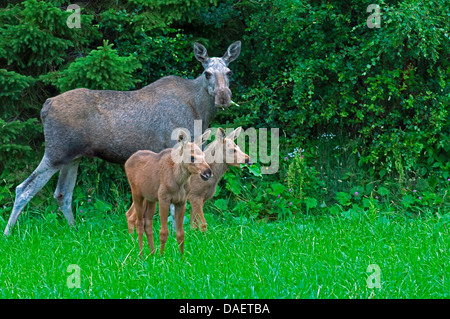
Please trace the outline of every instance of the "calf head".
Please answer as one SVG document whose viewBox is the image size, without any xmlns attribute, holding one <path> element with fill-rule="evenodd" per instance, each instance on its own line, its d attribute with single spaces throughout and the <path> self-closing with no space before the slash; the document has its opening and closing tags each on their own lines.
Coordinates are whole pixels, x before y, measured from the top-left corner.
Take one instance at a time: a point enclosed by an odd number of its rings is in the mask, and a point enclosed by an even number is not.
<svg viewBox="0 0 450 319">
<path fill-rule="evenodd" d="M 189 133 L 182 129 L 180 129 L 178 135 L 177 143 L 178 147 L 174 148 L 174 153 L 172 153 L 172 158 L 178 158 L 178 160 L 181 164 L 184 167 L 192 174 L 199 174 L 201 178 L 205 181 L 212 177 L 212 172 L 208 164 L 205 160 L 205 156 L 201 149 L 199 145 L 203 144 L 209 138 L 211 131 L 209 130 L 205 131 L 201 137 L 195 142 L 189 142 Z"/>
<path fill-rule="evenodd" d="M 211 152 L 207 152 L 217 161 L 224 161 L 230 166 L 239 167 L 240 164 L 251 164 L 251 161 L 249 155 L 245 154 L 234 142 L 242 131 L 242 127 L 241 126 L 227 135 L 222 128 L 218 128 L 216 134 L 216 138 L 215 143 L 211 145 Z"/>
</svg>

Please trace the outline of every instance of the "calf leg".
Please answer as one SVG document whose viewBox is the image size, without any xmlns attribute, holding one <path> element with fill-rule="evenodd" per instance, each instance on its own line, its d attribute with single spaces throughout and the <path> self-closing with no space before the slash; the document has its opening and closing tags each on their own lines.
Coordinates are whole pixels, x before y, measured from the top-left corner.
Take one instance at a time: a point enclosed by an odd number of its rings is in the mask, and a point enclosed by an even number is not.
<svg viewBox="0 0 450 319">
<path fill-rule="evenodd" d="M 177 228 L 176 231 L 176 235 L 178 246 L 179 244 L 180 253 L 183 254 L 184 250 L 184 244 L 185 234 L 183 226 L 183 222 L 185 214 L 186 209 L 186 205 L 185 203 L 183 204 L 179 204 L 175 205 L 175 216 Z"/>
<path fill-rule="evenodd" d="M 37 168 L 35 170 L 26 180 L 16 187 L 16 196 L 12 212 L 4 232 L 6 236 L 10 235 L 22 211 L 25 206 L 35 195 L 49 180 L 58 170 L 58 168 L 54 167 L 50 162 L 45 154 Z"/>
<path fill-rule="evenodd" d="M 196 201 L 190 198 L 189 201 L 190 204 L 191 202 L 191 219 L 190 217 L 191 223 L 191 229 L 196 229 L 198 227 L 197 222 L 197 211 L 195 206 L 194 204 L 195 202 Z"/>
<path fill-rule="evenodd" d="M 156 202 L 154 202 L 146 201 L 145 205 L 144 218 L 144 227 L 151 254 L 153 255 L 155 252 L 154 244 L 153 239 L 153 219 L 156 209 Z"/>
<path fill-rule="evenodd" d="M 167 242 L 169 232 L 168 227 L 168 217 L 170 202 L 165 202 L 167 201 L 160 200 L 159 203 L 159 211 L 161 223 L 160 238 L 161 245 L 160 254 L 162 255 L 164 252 L 165 247 L 165 243 Z"/>
<path fill-rule="evenodd" d="M 202 231 L 206 231 L 207 229 L 207 223 L 204 216 L 203 209 L 204 202 L 203 199 L 197 198 L 190 200 L 191 206 L 191 229 L 196 229 L 200 224 L 200 230 Z"/>
<path fill-rule="evenodd" d="M 126 216 L 128 227 L 129 233 L 131 236 L 134 230 L 136 221 L 136 216 L 134 207 L 134 203 L 133 202 L 131 206 L 129 209 L 126 214 Z"/>
<path fill-rule="evenodd" d="M 135 211 L 136 219 L 136 231 L 138 235 L 139 245 L 139 251 L 141 258 L 143 255 L 143 243 L 144 221 L 144 198 L 143 198 L 139 196 L 134 196 L 133 194 L 133 202 Z"/>
<path fill-rule="evenodd" d="M 77 177 L 77 172 L 79 164 L 81 159 L 76 159 L 65 165 L 61 168 L 57 186 L 55 191 L 54 196 L 58 203 L 67 221 L 70 226 L 75 226 L 75 222 L 71 207 L 72 203 L 72 197 Z"/>
</svg>

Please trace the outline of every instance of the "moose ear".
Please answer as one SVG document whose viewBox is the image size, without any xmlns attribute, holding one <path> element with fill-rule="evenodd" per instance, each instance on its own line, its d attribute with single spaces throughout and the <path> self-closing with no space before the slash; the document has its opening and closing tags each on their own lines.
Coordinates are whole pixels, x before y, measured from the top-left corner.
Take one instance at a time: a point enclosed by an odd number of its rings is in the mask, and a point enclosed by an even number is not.
<svg viewBox="0 0 450 319">
<path fill-rule="evenodd" d="M 197 144 L 199 146 L 203 145 L 209 138 L 211 133 L 211 129 L 207 129 L 195 142 L 195 144 Z"/>
<path fill-rule="evenodd" d="M 225 61 L 226 65 L 227 65 L 233 61 L 240 55 L 241 49 L 241 41 L 236 41 L 229 46 L 226 52 L 222 58 Z"/>
<path fill-rule="evenodd" d="M 216 132 L 216 140 L 222 143 L 225 138 L 226 138 L 226 134 L 224 129 L 220 127 L 219 127 Z"/>
<path fill-rule="evenodd" d="M 231 132 L 227 137 L 228 138 L 232 140 L 238 139 L 236 138 L 241 134 L 242 130 L 242 127 L 238 127 L 238 128 Z"/>
<path fill-rule="evenodd" d="M 207 51 L 207 49 L 201 44 L 197 42 L 195 42 L 194 45 L 194 55 L 196 59 L 200 62 L 201 62 L 204 67 L 208 64 L 209 58 Z"/>
</svg>

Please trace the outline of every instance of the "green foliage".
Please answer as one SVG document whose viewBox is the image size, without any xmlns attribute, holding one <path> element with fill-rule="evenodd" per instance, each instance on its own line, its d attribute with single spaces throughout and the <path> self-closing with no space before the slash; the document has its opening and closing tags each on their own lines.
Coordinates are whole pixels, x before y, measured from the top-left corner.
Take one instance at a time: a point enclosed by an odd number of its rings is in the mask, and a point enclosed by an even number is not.
<svg viewBox="0 0 450 319">
<path fill-rule="evenodd" d="M 64 36 L 65 30 L 70 30 L 64 24 L 64 12 L 42 1 L 29 0 L 23 3 L 23 9 L 20 11 L 20 6 L 16 6 L 11 10 L 2 11 L 2 16 L 13 14 L 16 18 L 15 24 L 6 24 L 1 31 L 2 34 L 0 46 L 5 49 L 1 58 L 6 59 L 8 64 L 16 64 L 19 68 L 33 67 L 41 67 L 45 65 L 61 64 L 64 60 L 59 53 L 73 45 L 70 40 L 58 37 L 55 33 L 61 30 Z"/>
<path fill-rule="evenodd" d="M 0 93 L 0 170 L 3 171 L 5 165 L 12 158 L 26 160 L 34 159 L 34 155 L 30 154 L 31 149 L 29 139 L 37 136 L 40 127 L 37 123 L 37 118 L 18 119 L 18 111 L 15 106 L 20 103 L 23 96 L 22 92 L 26 92 L 35 83 L 35 79 L 29 76 L 25 76 L 12 71 L 8 71 L 4 69 L 0 69 L 0 85 L 3 89 Z M 20 111 L 27 112 L 28 106 Z M 28 135 L 22 135 L 23 132 L 28 132 Z M 27 152 L 30 156 L 24 156 Z"/>
<path fill-rule="evenodd" d="M 83 28 L 79 29 L 71 29 L 66 26 L 67 19 L 71 12 L 67 12 L 46 1 L 27 0 L 16 4 L 8 4 L 6 8 L 0 9 L 0 85 L 3 89 L 0 94 L 0 142 L 0 171 L 9 166 L 13 171 L 22 171 L 27 165 L 36 163 L 42 153 L 42 127 L 39 123 L 39 111 L 45 99 L 55 93 L 47 91 L 39 80 L 40 76 L 61 66 L 67 61 L 71 59 L 71 54 L 75 51 L 82 52 L 85 45 L 100 37 L 91 23 L 94 17 L 82 11 L 81 20 Z M 18 182 L 23 177 L 18 174 L 5 175 L 5 180 Z"/>
<path fill-rule="evenodd" d="M 124 57 L 120 57 L 115 50 L 111 49 L 113 45 L 105 41 L 103 46 L 91 51 L 88 56 L 76 60 L 66 69 L 58 73 L 51 82 L 62 92 L 77 88 L 101 89 L 106 90 L 127 90 L 133 88 L 137 80 L 133 79 L 132 74 L 136 69 L 141 67 L 141 65 L 134 56 Z M 54 77 L 53 74 L 50 78 Z"/>
<path fill-rule="evenodd" d="M 59 65 L 64 62 L 64 55 L 60 54 L 71 47 L 82 45 L 90 41 L 89 38 L 97 35 L 90 25 L 93 17 L 83 13 L 81 22 L 85 28 L 69 28 L 66 23 L 71 12 L 64 11 L 45 1 L 27 0 L 22 3 L 0 11 L 0 20 L 5 22 L 0 29 L 0 46 L 3 50 L 0 53 L 0 59 L 5 59 L 8 65 L 14 65 L 14 67 L 31 71 L 35 75 L 41 72 L 50 70 L 51 68 Z"/>
<path fill-rule="evenodd" d="M 393 4 L 387 1 L 378 2 L 381 8 L 381 28 L 369 29 L 366 24 L 368 1 L 336 2 L 263 1 L 251 7 L 251 13 L 247 20 L 247 43 L 251 43 L 252 61 L 250 74 L 255 83 L 244 96 L 250 103 L 243 105 L 249 108 L 242 117 L 248 124 L 257 122 L 274 127 L 282 127 L 291 138 L 285 142 L 294 144 L 320 136 L 323 132 L 332 133 L 346 132 L 353 138 L 360 138 L 360 143 L 353 148 L 355 153 L 360 152 L 359 164 L 374 174 L 394 173 L 396 169 L 393 165 L 396 155 L 398 168 L 400 164 L 407 173 L 423 169 L 427 172 L 448 170 L 448 159 L 450 155 L 449 72 L 449 59 L 450 38 L 446 29 L 449 8 L 445 1 L 418 1 L 403 1 Z M 398 148 L 395 154 L 394 145 Z"/>
<path fill-rule="evenodd" d="M 189 78 L 197 77 L 200 72 L 200 64 L 194 59 L 192 49 L 192 36 L 183 34 L 181 30 L 169 29 L 164 34 L 150 35 L 141 32 L 137 36 L 119 41 L 116 40 L 118 51 L 120 55 L 132 54 L 141 62 L 142 67 L 139 71 L 138 76 L 143 85 L 147 85 L 164 76 L 171 75 L 176 75 Z"/>
<path fill-rule="evenodd" d="M 18 100 L 20 97 L 20 93 L 34 83 L 36 81 L 31 77 L 22 75 L 12 71 L 8 71 L 4 69 L 0 69 L 0 85 L 3 89 L 0 93 L 0 98 L 5 102 L 11 101 L 10 102 Z M 7 113 L 8 109 L 2 102 L 2 114 Z"/>
<path fill-rule="evenodd" d="M 450 212 L 450 200 L 448 196 L 450 189 L 450 178 L 441 175 L 426 179 L 418 178 L 406 179 L 399 183 L 395 181 L 374 182 L 361 177 L 358 182 L 344 182 L 348 177 L 337 176 L 338 183 L 324 173 L 324 164 L 319 162 L 317 167 L 313 165 L 315 161 L 308 154 L 308 149 L 296 149 L 285 157 L 281 163 L 279 172 L 275 175 L 264 175 L 256 176 L 250 173 L 250 169 L 230 170 L 224 176 L 224 187 L 216 194 L 218 198 L 214 202 L 214 208 L 229 218 L 233 215 L 249 219 L 262 219 L 297 220 L 303 216 L 327 214 L 342 216 L 350 219 L 358 217 L 370 210 L 378 213 L 401 214 L 409 216 L 425 214 L 427 210 L 431 208 L 438 214 L 445 214 Z"/>
<path fill-rule="evenodd" d="M 177 23 L 188 23 L 196 18 L 198 10 L 205 9 L 211 4 L 215 4 L 216 0 L 195 0 L 187 2 L 180 0 L 158 0 L 154 1 L 140 0 L 129 0 L 112 3 L 100 13 L 101 26 L 115 33 L 114 36 L 120 38 L 131 36 L 138 36 L 141 32 L 156 31 L 164 30 Z"/>
<path fill-rule="evenodd" d="M 4 155 L 0 156 L 0 161 L 6 161 L 8 157 L 12 156 L 16 156 L 21 153 L 31 150 L 31 147 L 18 142 L 21 140 L 20 133 L 24 131 L 33 131 L 33 129 L 36 125 L 37 120 L 33 118 L 26 121 L 15 121 L 7 122 L 0 118 L 0 154 L 8 154 L 7 157 Z"/>
</svg>

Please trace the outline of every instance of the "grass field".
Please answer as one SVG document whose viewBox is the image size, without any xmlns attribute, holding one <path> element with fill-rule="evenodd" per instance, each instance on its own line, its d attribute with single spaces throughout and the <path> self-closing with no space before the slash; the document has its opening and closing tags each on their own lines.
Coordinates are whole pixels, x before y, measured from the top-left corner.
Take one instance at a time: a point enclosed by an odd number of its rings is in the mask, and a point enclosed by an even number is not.
<svg viewBox="0 0 450 319">
<path fill-rule="evenodd" d="M 164 256 L 149 256 L 148 245 L 144 246 L 144 259 L 139 259 L 136 234 L 132 240 L 127 231 L 125 216 L 114 214 L 94 214 L 77 219 L 78 230 L 70 230 L 62 218 L 50 219 L 24 214 L 11 237 L 0 236 L 0 298 L 449 298 L 450 288 L 449 217 L 432 215 L 407 218 L 403 216 L 373 212 L 347 216 L 297 217 L 295 222 L 244 223 L 239 219 L 224 221 L 212 215 L 207 215 L 209 226 L 207 234 L 186 229 L 185 253 L 183 259 L 179 254 L 174 236 L 170 235 Z M 369 287 L 368 283 L 376 283 L 374 270 L 366 271 L 371 264 L 379 266 L 379 281 L 381 288 Z M 155 245 L 159 248 L 158 231 L 155 227 Z M 4 229 L 6 221 L 0 219 L 0 228 Z M 79 272 L 79 289 L 75 279 Z"/>
</svg>

